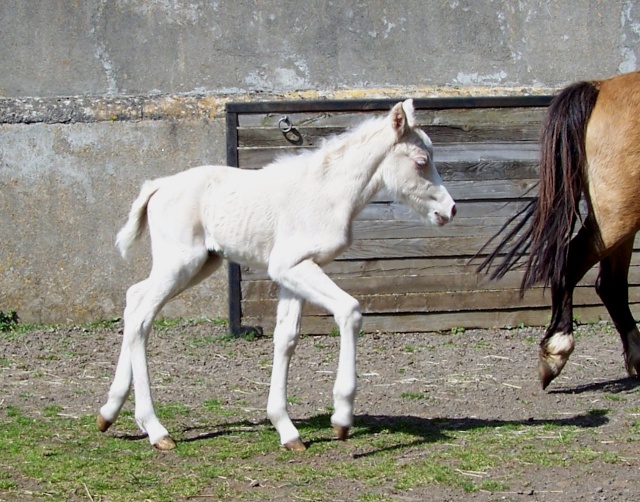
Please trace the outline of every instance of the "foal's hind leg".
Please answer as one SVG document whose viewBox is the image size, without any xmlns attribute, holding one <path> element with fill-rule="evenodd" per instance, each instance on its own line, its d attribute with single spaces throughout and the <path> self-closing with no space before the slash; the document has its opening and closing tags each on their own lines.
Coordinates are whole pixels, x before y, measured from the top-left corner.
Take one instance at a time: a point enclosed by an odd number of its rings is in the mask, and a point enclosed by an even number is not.
<svg viewBox="0 0 640 502">
<path fill-rule="evenodd" d="M 158 420 L 154 410 L 151 394 L 146 353 L 146 346 L 153 319 L 168 300 L 212 273 L 222 260 L 218 256 L 209 257 L 204 249 L 192 249 L 190 254 L 183 249 L 174 249 L 164 247 L 162 257 L 154 256 L 154 266 L 148 279 L 132 286 L 128 291 L 124 319 L 125 326 L 122 347 L 113 383 L 110 389 L 108 401 L 101 409 L 98 418 L 98 426 L 103 432 L 115 421 L 128 395 L 133 378 L 135 393 L 135 418 L 140 429 L 148 434 L 150 442 L 160 449 L 170 449 L 176 446 L 167 431 Z"/>
<path fill-rule="evenodd" d="M 571 242 L 569 250 L 568 265 L 563 284 L 551 286 L 552 314 L 551 321 L 544 337 L 540 342 L 539 363 L 539 375 L 543 390 L 560 374 L 573 350 L 575 343 L 573 335 L 573 294 L 575 287 L 585 274 L 599 259 L 590 228 L 593 222 L 588 220 Z"/>
<path fill-rule="evenodd" d="M 640 374 L 640 334 L 630 310 L 628 300 L 628 271 L 632 253 L 635 236 L 632 236 L 601 261 L 599 274 L 596 284 L 596 290 L 608 311 L 615 326 L 620 335 L 622 341 L 627 372 L 631 376 Z"/>
</svg>

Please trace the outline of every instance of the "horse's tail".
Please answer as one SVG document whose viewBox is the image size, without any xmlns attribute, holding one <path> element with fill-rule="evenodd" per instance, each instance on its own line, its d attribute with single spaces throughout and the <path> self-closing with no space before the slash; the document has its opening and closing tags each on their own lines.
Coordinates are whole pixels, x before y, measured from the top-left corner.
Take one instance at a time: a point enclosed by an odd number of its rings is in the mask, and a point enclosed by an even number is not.
<svg viewBox="0 0 640 502">
<path fill-rule="evenodd" d="M 133 203 L 126 223 L 118 233 L 116 240 L 116 244 L 123 258 L 126 258 L 129 250 L 135 241 L 141 236 L 147 225 L 147 207 L 150 199 L 162 184 L 163 179 L 156 179 L 158 180 L 146 181 L 143 185 L 140 193 Z"/>
<path fill-rule="evenodd" d="M 539 175 L 539 193 L 537 197 L 509 221 L 491 240 L 501 233 L 511 221 L 521 218 L 515 226 L 478 268 L 478 272 L 489 266 L 497 256 L 507 249 L 508 242 L 530 221 L 529 225 L 510 248 L 502 262 L 491 274 L 491 279 L 500 279 L 528 252 L 528 257 L 520 289 L 520 294 L 538 282 L 543 282 L 545 286 L 563 286 L 570 240 L 579 214 L 579 203 L 585 187 L 586 148 L 585 144 L 587 123 L 595 105 L 599 91 L 598 82 L 578 82 L 564 89 L 554 98 L 549 107 L 542 127 Z"/>
</svg>

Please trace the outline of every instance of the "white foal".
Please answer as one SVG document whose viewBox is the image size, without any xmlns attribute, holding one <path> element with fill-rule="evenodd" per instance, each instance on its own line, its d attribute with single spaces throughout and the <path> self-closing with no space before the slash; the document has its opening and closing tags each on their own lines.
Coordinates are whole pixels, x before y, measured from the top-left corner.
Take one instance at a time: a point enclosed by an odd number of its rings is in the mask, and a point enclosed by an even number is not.
<svg viewBox="0 0 640 502">
<path fill-rule="evenodd" d="M 369 119 L 353 130 L 326 141 L 318 150 L 281 158 L 260 170 L 248 171 L 222 166 L 202 166 L 168 177 L 146 182 L 133 205 L 127 222 L 117 236 L 117 244 L 123 256 L 148 224 L 151 240 L 153 264 L 148 278 L 132 286 L 127 293 L 122 347 L 107 402 L 98 414 L 98 427 L 104 432 L 116 420 L 133 384 L 135 393 L 135 419 L 152 444 L 161 449 L 171 449 L 176 445 L 155 414 L 151 393 L 145 348 L 153 319 L 169 299 L 209 276 L 226 258 L 237 263 L 266 268 L 270 276 L 280 287 L 274 342 L 274 356 L 267 414 L 280 435 L 280 441 L 288 449 L 301 450 L 305 447 L 287 412 L 287 379 L 289 364 L 298 340 L 303 301 L 308 301 L 323 307 L 332 313 L 340 330 L 341 342 L 331 421 L 338 438 L 345 439 L 353 422 L 353 408 L 356 391 L 356 339 L 361 327 L 362 318 L 358 302 L 340 288 L 322 271 L 321 266 L 333 260 L 351 244 L 352 220 L 382 187 L 409 205 L 426 221 L 439 226 L 448 223 L 455 215 L 455 206 L 434 165 L 432 144 L 427 135 L 415 126 L 413 103 L 409 100 L 396 105 L 386 117 Z"/>
</svg>

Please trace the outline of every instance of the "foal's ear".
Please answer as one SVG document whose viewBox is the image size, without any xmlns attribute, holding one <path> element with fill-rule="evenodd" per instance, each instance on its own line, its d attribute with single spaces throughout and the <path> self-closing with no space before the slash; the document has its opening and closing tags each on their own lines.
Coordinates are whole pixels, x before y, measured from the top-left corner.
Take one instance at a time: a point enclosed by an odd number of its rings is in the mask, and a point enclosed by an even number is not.
<svg viewBox="0 0 640 502">
<path fill-rule="evenodd" d="M 415 122 L 413 99 L 408 99 L 403 102 L 397 103 L 392 109 L 390 113 L 391 121 L 393 129 L 397 131 L 400 136 L 404 135 L 411 128 L 412 128 Z"/>
</svg>

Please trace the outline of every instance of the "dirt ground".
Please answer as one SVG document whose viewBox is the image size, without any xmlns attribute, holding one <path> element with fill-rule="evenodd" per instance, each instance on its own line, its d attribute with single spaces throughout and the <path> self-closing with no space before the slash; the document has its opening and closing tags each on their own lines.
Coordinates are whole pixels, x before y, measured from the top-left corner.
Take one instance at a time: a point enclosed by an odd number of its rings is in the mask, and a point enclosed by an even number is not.
<svg viewBox="0 0 640 502">
<path fill-rule="evenodd" d="M 368 334 L 360 337 L 358 348 L 359 389 L 356 404 L 356 422 L 392 422 L 399 417 L 409 417 L 431 427 L 470 428 L 476 425 L 524 424 L 558 420 L 598 431 L 594 445 L 594 434 L 578 434 L 578 440 L 600 452 L 614 451 L 622 460 L 612 463 L 596 460 L 585 468 L 549 468 L 533 465 L 522 480 L 511 480 L 510 486 L 518 485 L 514 491 L 504 495 L 483 493 L 466 494 L 443 486 L 431 486 L 409 498 L 403 496 L 397 500 L 499 500 L 637 500 L 640 496 L 640 437 L 621 437 L 622 427 L 640 418 L 640 396 L 637 380 L 625 377 L 619 339 L 608 324 L 579 327 L 576 349 L 562 375 L 544 392 L 537 381 L 537 343 L 543 331 L 531 328 L 507 330 L 468 330 L 460 333 Z M 26 336 L 0 337 L 1 405 L 15 404 L 25 411 L 37 412 L 54 403 L 73 416 L 95 413 L 106 398 L 121 340 L 121 323 L 110 326 L 97 328 L 65 328 L 36 331 Z M 225 328 L 208 323 L 156 329 L 148 346 L 156 401 L 177 402 L 196 407 L 207 399 L 217 399 L 241 389 L 247 410 L 247 421 L 264 420 L 272 350 L 270 338 L 234 341 L 225 351 L 210 338 L 225 333 Z M 293 420 L 325 413 L 330 403 L 339 339 L 331 336 L 301 338 L 290 374 L 290 394 L 297 397 L 290 410 Z M 401 398 L 409 393 L 428 393 L 428 400 Z M 416 451 L 429 450 L 431 443 L 416 441 Z M 605 417 L 587 413 L 594 409 L 609 409 Z"/>
</svg>

